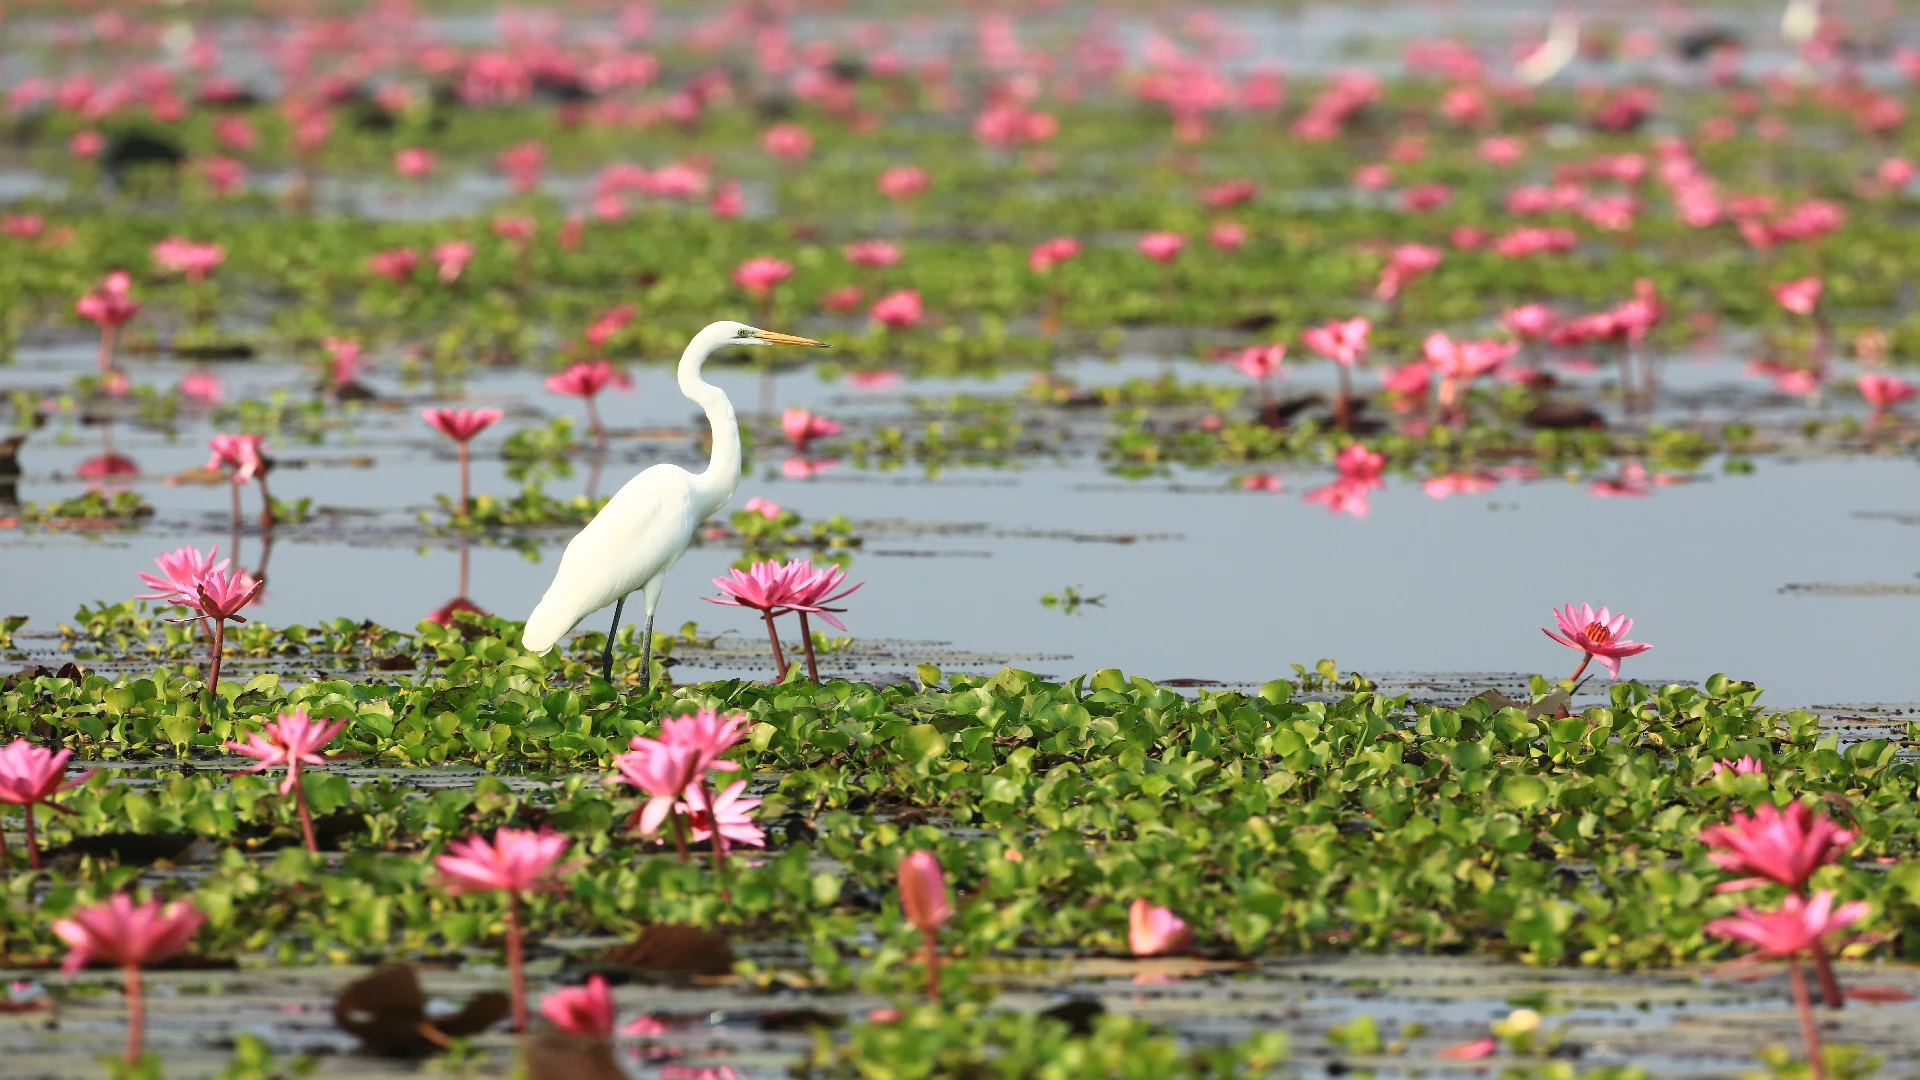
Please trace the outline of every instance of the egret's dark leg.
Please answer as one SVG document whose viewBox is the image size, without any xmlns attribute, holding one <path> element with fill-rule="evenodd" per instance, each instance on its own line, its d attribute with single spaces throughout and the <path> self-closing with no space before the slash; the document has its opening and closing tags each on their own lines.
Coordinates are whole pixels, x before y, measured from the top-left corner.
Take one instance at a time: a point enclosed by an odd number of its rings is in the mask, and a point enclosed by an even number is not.
<svg viewBox="0 0 1920 1080">
<path fill-rule="evenodd" d="M 651 644 L 653 633 L 654 614 L 650 609 L 646 617 L 641 638 L 642 663 L 640 689 L 644 695 L 650 688 L 651 658 L 652 652 Z"/>
<path fill-rule="evenodd" d="M 612 671 L 614 640 L 620 620 L 625 599 L 623 595 L 616 603 L 612 626 L 610 627 L 603 657 L 603 680 L 612 683 Z"/>
</svg>

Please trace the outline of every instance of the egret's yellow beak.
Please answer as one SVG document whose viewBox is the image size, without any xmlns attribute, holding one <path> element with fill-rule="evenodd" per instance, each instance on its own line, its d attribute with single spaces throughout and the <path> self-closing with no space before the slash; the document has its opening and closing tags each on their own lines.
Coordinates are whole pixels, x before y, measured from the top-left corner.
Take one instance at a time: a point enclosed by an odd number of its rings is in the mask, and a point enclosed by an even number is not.
<svg viewBox="0 0 1920 1080">
<path fill-rule="evenodd" d="M 764 330 L 756 330 L 756 336 L 771 345 L 829 348 L 833 346 L 820 341 L 794 335 Z"/>
</svg>

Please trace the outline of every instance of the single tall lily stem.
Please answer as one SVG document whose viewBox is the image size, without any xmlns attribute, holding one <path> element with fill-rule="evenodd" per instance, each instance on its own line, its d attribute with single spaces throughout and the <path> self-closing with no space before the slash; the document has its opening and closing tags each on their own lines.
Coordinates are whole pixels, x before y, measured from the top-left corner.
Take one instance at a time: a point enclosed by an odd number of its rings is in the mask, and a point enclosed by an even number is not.
<svg viewBox="0 0 1920 1080">
<path fill-rule="evenodd" d="M 459 506 L 461 516 L 466 517 L 469 512 L 470 490 L 470 455 L 468 443 L 464 440 L 457 443 L 457 449 L 460 468 L 460 497 Z M 462 595 L 465 595 L 463 587 Z"/>
<path fill-rule="evenodd" d="M 787 666 L 784 655 L 773 620 L 774 612 L 770 610 L 763 610 L 763 617 L 768 631 L 776 669 L 776 682 L 784 678 L 787 670 Z"/>
<path fill-rule="evenodd" d="M 1335 410 L 1337 425 L 1342 432 L 1348 431 L 1350 423 L 1351 382 L 1346 364 L 1338 364 L 1337 368 L 1338 382 L 1337 398 Z"/>
<path fill-rule="evenodd" d="M 598 445 L 604 449 L 607 443 L 606 435 L 597 411 L 594 395 L 588 394 L 584 400 L 591 431 Z"/>
<path fill-rule="evenodd" d="M 680 862 L 684 864 L 690 862 L 690 857 L 687 836 L 686 815 L 672 814 L 675 841 Z"/>
<path fill-rule="evenodd" d="M 817 684 L 820 680 L 814 647 L 806 611 L 800 611 L 799 616 L 801 636 L 804 647 L 809 679 Z"/>
<path fill-rule="evenodd" d="M 1583 653 L 1583 658 L 1566 681 L 1576 684 L 1591 662 L 1593 658 L 1593 654 L 1589 653 Z"/>
<path fill-rule="evenodd" d="M 1844 1009 L 1845 997 L 1832 967 L 1832 962 L 1825 949 L 1824 942 L 1816 941 L 1812 948 L 1813 965 L 1824 1003 L 1828 1009 L 1837 1010 Z"/>
<path fill-rule="evenodd" d="M 217 697 L 224 647 L 224 619 L 215 618 L 210 620 L 213 624 L 213 638 L 211 652 L 210 676 L 206 684 L 208 689 Z"/>
<path fill-rule="evenodd" d="M 725 871 L 726 842 L 717 813 L 711 788 L 703 772 L 697 783 L 703 805 L 707 808 L 710 830 L 710 842 L 716 879 L 722 899 L 727 899 Z"/>
<path fill-rule="evenodd" d="M 928 1000 L 931 1004 L 938 1005 L 941 1001 L 941 990 L 939 970 L 939 956 L 937 932 L 929 930 L 922 930 L 922 955 L 926 978 L 926 992 Z"/>
<path fill-rule="evenodd" d="M 507 920 L 506 948 L 509 971 L 513 1028 L 516 1033 L 524 1033 L 528 1025 L 528 1018 L 519 894 L 514 891 L 508 891 L 509 902 Z"/>
<path fill-rule="evenodd" d="M 128 965 L 123 968 L 123 973 L 128 1019 L 127 1035 L 122 1057 L 123 1065 L 130 1069 L 138 1065 L 143 1053 L 145 1009 L 141 971 L 137 965 Z"/>
<path fill-rule="evenodd" d="M 318 854 L 317 842 L 312 819 L 297 765 L 290 766 L 290 773 L 299 819 L 301 823 L 306 848 L 310 853 Z"/>
<path fill-rule="evenodd" d="M 98 372 L 104 376 L 112 370 L 117 332 L 117 327 L 110 324 L 104 324 L 101 328 L 101 337 L 97 360 Z"/>
<path fill-rule="evenodd" d="M 42 870 L 42 862 L 41 855 L 37 842 L 35 817 L 33 804 L 28 803 L 23 806 L 25 817 L 25 838 L 28 851 L 30 869 Z"/>
<path fill-rule="evenodd" d="M 1813 1080 L 1825 1080 L 1823 1053 L 1806 981 L 1797 958 L 1789 958 L 1788 966 L 1792 991 L 1800 1021 L 1803 1039 Z"/>
</svg>

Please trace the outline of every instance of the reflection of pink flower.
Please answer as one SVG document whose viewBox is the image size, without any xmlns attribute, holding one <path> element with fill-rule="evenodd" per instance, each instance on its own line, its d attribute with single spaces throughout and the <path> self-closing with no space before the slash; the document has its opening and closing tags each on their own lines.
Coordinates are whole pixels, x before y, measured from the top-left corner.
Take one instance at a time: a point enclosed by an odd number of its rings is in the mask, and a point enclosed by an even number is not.
<svg viewBox="0 0 1920 1080">
<path fill-rule="evenodd" d="M 1284 477 L 1278 474 L 1264 473 L 1255 473 L 1244 477 L 1241 482 L 1241 490 L 1279 493 L 1283 487 Z"/>
<path fill-rule="evenodd" d="M 1325 506 L 1331 513 L 1344 513 L 1358 517 L 1366 517 L 1370 511 L 1369 496 L 1371 485 L 1342 477 L 1329 484 L 1309 490 L 1303 497 L 1306 501 Z"/>
<path fill-rule="evenodd" d="M 1443 499 L 1453 495 L 1481 494 L 1497 485 L 1498 479 L 1491 474 L 1480 472 L 1462 471 L 1428 478 L 1421 485 L 1428 496 L 1435 499 Z"/>
<path fill-rule="evenodd" d="M 899 384 L 901 380 L 900 373 L 889 368 L 870 371 L 849 371 L 846 377 L 849 384 L 854 388 L 866 391 L 877 391 L 889 389 Z"/>
<path fill-rule="evenodd" d="M 782 475 L 789 479 L 807 479 L 837 467 L 839 463 L 839 459 L 812 459 L 800 457 L 783 459 L 782 466 Z"/>
<path fill-rule="evenodd" d="M 1475 1060 L 1491 1056 L 1498 1051 L 1498 1043 L 1492 1036 L 1445 1047 L 1435 1053 L 1438 1058 L 1455 1060 Z"/>
</svg>

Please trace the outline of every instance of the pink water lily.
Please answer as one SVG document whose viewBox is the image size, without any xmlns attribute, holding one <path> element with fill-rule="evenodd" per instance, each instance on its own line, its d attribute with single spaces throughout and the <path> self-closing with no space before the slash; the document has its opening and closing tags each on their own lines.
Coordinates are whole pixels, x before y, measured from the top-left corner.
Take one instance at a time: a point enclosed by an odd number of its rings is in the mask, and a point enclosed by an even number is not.
<svg viewBox="0 0 1920 1080">
<path fill-rule="evenodd" d="M 606 361 L 577 361 L 564 370 L 546 378 L 544 385 L 550 392 L 582 398 L 587 411 L 591 430 L 598 441 L 605 443 L 605 433 L 596 406 L 597 394 L 610 385 L 622 390 L 631 389 L 633 384 L 630 377 Z"/>
<path fill-rule="evenodd" d="M 902 858 L 896 870 L 902 913 L 919 930 L 922 940 L 928 1001 L 938 1004 L 940 999 L 938 933 L 942 925 L 952 917 L 953 909 L 949 901 L 943 869 L 937 857 L 930 851 L 916 850 Z"/>
<path fill-rule="evenodd" d="M 917 325 L 924 313 L 921 296 L 916 289 L 902 289 L 889 294 L 872 305 L 868 313 L 872 319 L 892 330 L 903 330 Z"/>
<path fill-rule="evenodd" d="M 1824 292 L 1824 280 L 1816 276 L 1809 276 L 1773 285 L 1772 294 L 1779 306 L 1790 313 L 1802 316 L 1812 316 Z"/>
<path fill-rule="evenodd" d="M 468 514 L 470 505 L 470 441 L 481 432 L 503 419 L 505 412 L 496 408 L 468 409 L 427 408 L 422 410 L 421 417 L 431 426 L 456 444 L 460 468 L 459 512 L 463 517 Z"/>
<path fill-rule="evenodd" d="M 1553 640 L 1583 653 L 1583 659 L 1568 680 L 1576 683 L 1590 661 L 1597 657 L 1613 679 L 1619 679 L 1620 660 L 1650 650 L 1652 645 L 1625 640 L 1634 622 L 1624 615 L 1613 615 L 1604 606 L 1596 613 L 1589 605 L 1583 604 L 1576 608 L 1570 604 L 1554 612 L 1560 633 L 1543 630 Z"/>
<path fill-rule="evenodd" d="M 127 1036 L 121 1062 L 128 1070 L 139 1064 L 143 1055 L 145 1012 L 141 968 L 184 951 L 206 918 L 189 903 L 181 900 L 164 906 L 158 898 L 135 904 L 125 893 L 117 893 L 102 903 L 78 908 L 52 924 L 53 933 L 71 947 L 61 970 L 70 976 L 95 959 L 112 963 L 122 968 L 128 1014 Z"/>
<path fill-rule="evenodd" d="M 573 1036 L 595 1039 L 609 1039 L 613 1035 L 616 1013 L 610 990 L 604 976 L 596 974 L 590 976 L 584 986 L 563 988 L 543 997 L 540 1007 L 541 1014 L 557 1028 Z"/>
<path fill-rule="evenodd" d="M 453 895 L 500 891 L 508 895 L 507 949 L 515 1032 L 525 1032 L 528 1022 L 520 913 L 522 894 L 562 888 L 559 861 L 571 844 L 570 838 L 549 829 L 534 831 L 502 827 L 491 840 L 475 836 L 452 842 L 434 861 L 444 888 Z"/>
<path fill-rule="evenodd" d="M 25 840 L 31 869 L 42 869 L 41 856 L 36 835 L 34 805 L 44 805 L 63 812 L 71 812 L 51 801 L 59 792 L 86 782 L 98 770 L 88 770 L 77 777 L 67 778 L 66 766 L 74 751 L 64 748 L 56 750 L 36 746 L 27 739 L 15 739 L 0 750 L 0 803 L 22 807 L 25 819 Z M 4 839 L 0 837 L 0 868 L 6 864 Z"/>
<path fill-rule="evenodd" d="M 1194 934 L 1190 927 L 1170 910 L 1153 904 L 1142 897 L 1134 900 L 1129 912 L 1129 946 L 1133 955 L 1140 957 L 1181 954 L 1192 948 Z"/>
<path fill-rule="evenodd" d="M 98 326 L 101 336 L 97 359 L 98 373 L 104 376 L 113 369 L 114 349 L 120 327 L 132 319 L 142 306 L 131 297 L 131 278 L 126 272 L 117 270 L 110 273 L 93 289 L 75 301 L 74 310 L 76 314 Z"/>
<path fill-rule="evenodd" d="M 135 599 L 162 600 L 174 604 L 184 603 L 182 597 L 192 596 L 199 580 L 207 574 L 226 570 L 230 560 L 217 558 L 219 546 L 215 545 L 203 554 L 195 547 L 183 546 L 156 556 L 155 561 L 160 572 L 158 576 L 142 572 L 137 574 L 153 592 L 136 596 Z"/>
<path fill-rule="evenodd" d="M 819 438 L 841 434 L 844 430 L 839 423 L 799 406 L 786 408 L 782 416 L 782 430 L 795 450 L 804 452 L 812 441 Z"/>
<path fill-rule="evenodd" d="M 765 834 L 753 821 L 751 811 L 762 803 L 761 799 L 744 797 L 747 780 L 738 780 L 711 796 L 713 809 L 710 813 L 707 808 L 709 797 L 698 785 L 687 789 L 675 810 L 687 816 L 692 840 L 696 842 L 711 839 L 717 822 L 718 831 L 728 844 L 740 844 L 753 847 L 765 847 Z"/>
<path fill-rule="evenodd" d="M 257 764 L 243 771 L 249 773 L 260 772 L 275 766 L 284 766 L 288 772 L 279 790 L 282 796 L 294 794 L 305 843 L 310 852 L 319 852 L 304 789 L 299 782 L 301 766 L 305 764 L 324 764 L 326 760 L 319 752 L 345 728 L 348 720 L 338 719 L 330 723 L 311 719 L 304 707 L 297 707 L 290 712 L 279 713 L 276 719 L 267 723 L 261 731 L 251 733 L 245 743 L 227 742 L 226 747 L 236 753 L 257 759 Z"/>
</svg>

